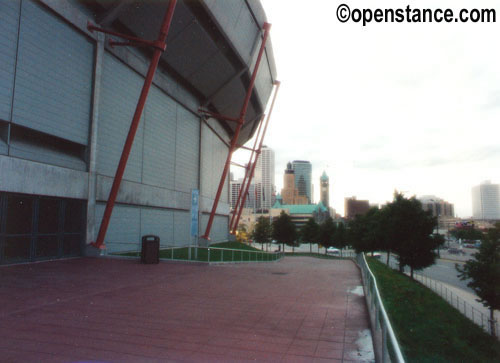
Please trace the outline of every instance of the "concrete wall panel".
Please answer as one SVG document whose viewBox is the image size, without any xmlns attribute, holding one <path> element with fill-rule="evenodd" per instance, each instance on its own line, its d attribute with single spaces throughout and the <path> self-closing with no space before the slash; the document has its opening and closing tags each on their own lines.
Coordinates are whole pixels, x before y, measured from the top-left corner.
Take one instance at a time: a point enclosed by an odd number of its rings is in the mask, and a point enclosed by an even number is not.
<svg viewBox="0 0 500 363">
<path fill-rule="evenodd" d="M 0 155 L 0 190 L 8 192 L 43 195 L 79 199 L 86 199 L 88 191 L 88 173 L 69 169 Z"/>
</svg>

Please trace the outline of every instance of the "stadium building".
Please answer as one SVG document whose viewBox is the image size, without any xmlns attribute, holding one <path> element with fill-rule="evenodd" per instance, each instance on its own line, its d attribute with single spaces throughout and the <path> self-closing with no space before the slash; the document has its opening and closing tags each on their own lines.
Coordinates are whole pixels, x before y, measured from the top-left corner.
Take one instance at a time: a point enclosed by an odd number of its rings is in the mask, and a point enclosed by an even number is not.
<svg viewBox="0 0 500 363">
<path fill-rule="evenodd" d="M 162 51 L 137 129 L 104 240 L 107 252 L 137 250 L 143 235 L 159 235 L 162 246 L 185 245 L 193 241 L 190 233 L 192 190 L 199 190 L 199 212 L 198 235 L 203 235 L 215 199 L 232 138 L 236 133 L 237 123 L 201 115 L 200 107 L 238 120 L 263 41 L 266 17 L 259 0 L 195 0 L 177 1 L 166 41 L 166 50 L 156 41 L 170 1 L 40 0 L 0 0 L 0 234 L 0 264 L 44 260 L 92 253 L 91 243 L 96 240 L 115 175 L 151 60 L 158 50 Z M 243 145 L 255 132 L 273 89 L 276 73 L 271 43 L 268 38 L 252 93 L 236 145 Z M 214 217 L 209 239 L 214 242 L 228 239 L 229 181 L 227 176 Z M 126 40 L 97 29 L 105 29 L 127 35 Z"/>
</svg>

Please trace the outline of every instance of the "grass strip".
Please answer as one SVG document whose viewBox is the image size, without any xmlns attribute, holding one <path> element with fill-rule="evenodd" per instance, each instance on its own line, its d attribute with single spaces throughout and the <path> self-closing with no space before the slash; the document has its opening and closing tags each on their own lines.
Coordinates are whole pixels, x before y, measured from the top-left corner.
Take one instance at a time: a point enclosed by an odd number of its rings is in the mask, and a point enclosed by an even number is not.
<svg viewBox="0 0 500 363">
<path fill-rule="evenodd" d="M 406 360 L 410 362 L 498 362 L 500 358 L 500 343 L 467 318 L 432 291 L 409 277 L 390 268 L 373 258 L 367 258 L 369 266 L 376 278 L 383 302 Z"/>
</svg>

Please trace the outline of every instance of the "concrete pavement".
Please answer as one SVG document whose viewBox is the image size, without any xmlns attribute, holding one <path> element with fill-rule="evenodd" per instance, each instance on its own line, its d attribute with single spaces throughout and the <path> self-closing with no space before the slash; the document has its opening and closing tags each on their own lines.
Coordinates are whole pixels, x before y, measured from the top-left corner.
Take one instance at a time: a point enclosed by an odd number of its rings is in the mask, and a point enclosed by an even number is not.
<svg viewBox="0 0 500 363">
<path fill-rule="evenodd" d="M 70 361 L 145 362 L 169 361 L 190 362 L 223 362 L 246 361 L 280 362 L 374 361 L 367 311 L 363 296 L 359 296 L 360 273 L 352 261 L 315 259 L 308 257 L 290 257 L 276 263 L 231 265 L 199 265 L 162 262 L 158 265 L 143 265 L 131 260 L 86 258 L 6 267 L 0 267 L 0 361 L 11 362 Z"/>
</svg>

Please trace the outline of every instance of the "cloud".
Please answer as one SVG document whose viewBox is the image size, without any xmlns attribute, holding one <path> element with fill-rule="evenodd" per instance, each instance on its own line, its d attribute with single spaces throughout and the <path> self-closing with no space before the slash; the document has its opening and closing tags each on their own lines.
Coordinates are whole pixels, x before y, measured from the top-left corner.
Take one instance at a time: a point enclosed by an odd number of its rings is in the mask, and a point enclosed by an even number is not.
<svg viewBox="0 0 500 363">
<path fill-rule="evenodd" d="M 459 167 L 464 164 L 489 162 L 497 161 L 500 166 L 500 146 L 494 145 L 488 145 L 458 152 L 453 154 L 440 156 L 429 156 L 424 153 L 418 158 L 413 159 L 407 158 L 402 159 L 400 154 L 393 157 L 376 157 L 371 159 L 359 160 L 354 160 L 353 163 L 354 168 L 384 171 L 391 170 L 402 170 L 410 168 L 429 168 L 449 166 L 454 166 Z"/>
</svg>

